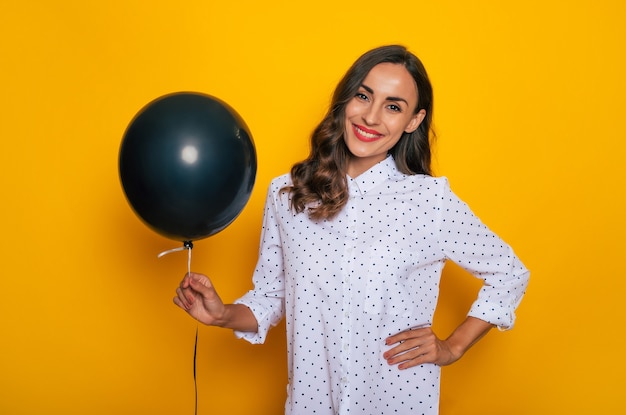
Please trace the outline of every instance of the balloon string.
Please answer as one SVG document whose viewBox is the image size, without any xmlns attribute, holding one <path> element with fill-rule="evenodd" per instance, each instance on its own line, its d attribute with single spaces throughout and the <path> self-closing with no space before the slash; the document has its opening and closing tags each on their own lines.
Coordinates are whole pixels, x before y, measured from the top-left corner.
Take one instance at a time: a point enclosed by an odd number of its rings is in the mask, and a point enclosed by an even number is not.
<svg viewBox="0 0 626 415">
<path fill-rule="evenodd" d="M 197 415 L 198 413 L 198 385 L 196 373 L 197 369 L 197 357 L 198 335 L 198 322 L 196 322 L 196 330 L 194 347 L 193 360 L 193 376 L 194 380 L 195 398 L 195 409 L 194 414 Z"/>
<path fill-rule="evenodd" d="M 197 415 L 198 413 L 198 391 L 197 374 L 196 376 L 197 370 L 197 352 L 198 340 L 199 324 L 196 319 L 196 330 L 194 346 L 193 359 L 193 373 L 195 396 L 195 405 L 194 414 Z M 192 249 L 193 245 L 189 241 L 188 254 L 188 274 L 192 273 L 191 272 L 191 257 Z"/>
<path fill-rule="evenodd" d="M 193 373 L 195 396 L 195 407 L 194 414 L 197 415 L 198 413 L 198 395 L 197 372 L 197 350 L 198 342 L 199 324 L 196 319 L 196 330 L 194 347 L 193 358 Z M 191 263 L 193 243 L 190 241 L 185 241 L 183 246 L 181 247 L 168 250 L 159 253 L 157 257 L 160 258 L 171 253 L 178 252 L 188 249 L 187 271 L 189 275 L 191 272 Z"/>
<path fill-rule="evenodd" d="M 158 259 L 164 256 L 175 252 L 179 252 L 184 250 L 187 249 L 189 250 L 188 271 L 190 272 L 191 250 L 193 247 L 193 243 L 190 241 L 185 241 L 183 246 L 181 247 L 170 249 L 162 252 L 157 255 Z"/>
</svg>

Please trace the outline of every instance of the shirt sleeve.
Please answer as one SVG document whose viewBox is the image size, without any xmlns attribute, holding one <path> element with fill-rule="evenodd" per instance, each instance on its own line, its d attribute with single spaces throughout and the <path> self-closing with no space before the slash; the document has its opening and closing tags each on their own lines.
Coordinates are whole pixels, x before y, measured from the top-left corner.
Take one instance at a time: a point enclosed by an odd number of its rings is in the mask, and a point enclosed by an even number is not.
<svg viewBox="0 0 626 415">
<path fill-rule="evenodd" d="M 502 330 L 507 330 L 513 327 L 515 319 L 515 312 L 525 292 L 529 278 L 529 272 L 509 245 L 487 227 L 480 220 L 470 209 L 467 204 L 462 201 L 451 191 L 448 181 L 444 179 L 440 210 L 440 242 L 446 258 L 451 260 L 484 282 L 475 301 L 469 311 L 468 315 L 488 322 L 495 325 Z"/>
<path fill-rule="evenodd" d="M 276 198 L 280 191 L 280 187 L 273 182 L 268 192 L 265 206 L 262 231 L 260 241 L 259 256 L 253 276 L 254 288 L 233 303 L 243 304 L 250 308 L 258 323 L 258 329 L 256 333 L 235 331 L 235 336 L 256 344 L 263 343 L 270 328 L 278 324 L 284 315 L 284 271 L 280 232 L 276 214 Z"/>
</svg>

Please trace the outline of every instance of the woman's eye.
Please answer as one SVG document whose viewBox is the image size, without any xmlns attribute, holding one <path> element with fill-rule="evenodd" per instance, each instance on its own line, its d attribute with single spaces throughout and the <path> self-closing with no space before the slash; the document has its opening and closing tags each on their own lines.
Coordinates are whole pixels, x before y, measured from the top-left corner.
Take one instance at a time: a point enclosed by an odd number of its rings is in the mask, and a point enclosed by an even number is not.
<svg viewBox="0 0 626 415">
<path fill-rule="evenodd" d="M 359 92 L 355 94 L 356 98 L 357 98 L 361 100 L 368 100 L 368 97 L 364 94 Z"/>
<path fill-rule="evenodd" d="M 392 104 L 388 106 L 389 109 L 395 112 L 400 112 L 403 110 L 400 107 L 394 104 Z"/>
</svg>

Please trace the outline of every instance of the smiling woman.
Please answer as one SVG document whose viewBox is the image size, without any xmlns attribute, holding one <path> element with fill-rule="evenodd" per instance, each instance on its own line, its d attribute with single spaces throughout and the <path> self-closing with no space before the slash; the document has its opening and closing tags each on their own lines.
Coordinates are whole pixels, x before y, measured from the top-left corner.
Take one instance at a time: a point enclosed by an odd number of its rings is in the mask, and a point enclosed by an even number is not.
<svg viewBox="0 0 626 415">
<path fill-rule="evenodd" d="M 304 211 L 307 205 L 312 218 L 331 218 L 347 203 L 347 184 L 345 174 L 355 177 L 373 165 L 365 159 L 364 166 L 359 166 L 358 148 L 368 142 L 384 143 L 391 140 L 393 144 L 386 149 L 393 157 L 400 172 L 407 174 L 431 174 L 431 148 L 430 141 L 434 134 L 431 130 L 433 107 L 432 87 L 427 73 L 421 61 L 402 46 L 388 46 L 374 49 L 363 55 L 351 66 L 335 90 L 330 110 L 314 132 L 311 141 L 312 151 L 307 159 L 293 166 L 291 171 L 294 184 L 291 194 L 293 206 L 298 213 Z M 383 140 L 384 134 L 377 139 L 380 133 L 366 125 L 373 123 L 377 124 L 382 121 L 381 107 L 391 112 L 385 119 L 394 120 L 394 135 L 387 134 L 388 139 Z M 352 121 L 352 110 L 357 117 L 361 108 L 370 120 L 360 117 Z M 362 140 L 357 140 L 354 124 L 360 129 Z M 384 152 L 374 159 L 374 164 L 386 156 Z M 349 149 L 350 144 L 358 142 L 359 146 Z M 382 90 L 375 92 L 373 86 Z M 370 151 L 378 145 L 372 144 Z M 418 124 L 414 130 L 412 123 Z M 353 171 L 348 171 L 351 163 Z M 405 106 L 399 105 L 404 100 Z M 385 105 L 386 100 L 392 101 Z"/>
<path fill-rule="evenodd" d="M 232 304 L 224 304 L 206 275 L 188 273 L 177 288 L 174 302 L 198 321 L 234 330 L 236 335 L 253 343 L 264 343 L 269 329 L 286 318 L 289 380 L 285 414 L 317 413 L 326 415 L 400 413 L 431 415 L 438 414 L 440 367 L 455 362 L 492 327 L 511 328 L 515 319 L 515 310 L 525 291 L 529 273 L 510 247 L 486 227 L 450 189 L 446 179 L 430 177 L 429 139 L 432 102 L 430 83 L 418 58 L 399 45 L 376 48 L 359 58 L 338 85 L 329 111 L 312 135 L 312 151 L 307 159 L 293 166 L 292 171 L 273 180 L 267 195 L 260 252 L 254 275 L 254 288 Z M 445 341 L 435 336 L 432 327 L 442 268 L 448 259 L 457 263 L 483 281 L 483 288 L 463 321 Z"/>
<path fill-rule="evenodd" d="M 257 183 L 247 206 L 229 228 L 194 245 L 194 269 L 210 274 L 223 300 L 229 302 L 248 289 L 257 257 L 265 192 L 271 179 L 308 156 L 310 133 L 323 117 L 335 85 L 361 52 L 385 43 L 405 42 L 423 60 L 436 92 L 434 173 L 447 176 L 454 191 L 494 230 L 513 246 L 533 273 L 531 288 L 522 301 L 514 331 L 489 334 L 456 364 L 443 368 L 440 415 L 625 414 L 624 385 L 626 339 L 618 331 L 626 317 L 624 267 L 626 226 L 624 189 L 626 144 L 626 60 L 624 56 L 626 1 L 620 0 L 532 1 L 447 1 L 382 3 L 378 0 L 311 2 L 307 8 L 285 0 L 191 1 L 186 2 L 125 0 L 65 1 L 1 1 L 2 98 L 0 102 L 2 239 L 0 363 L 0 414 L 193 414 L 192 351 L 196 323 L 170 302 L 173 289 L 187 265 L 184 258 L 173 255 L 157 261 L 155 256 L 173 243 L 149 230 L 132 213 L 121 189 L 116 166 L 121 137 L 131 117 L 146 101 L 172 91 L 205 91 L 232 104 L 252 128 L 259 159 Z M 278 325 L 261 346 L 233 340 L 230 331 L 201 326 L 198 352 L 199 414 L 282 414 L 286 397 L 287 367 L 284 323 Z M 479 285 L 459 267 L 448 265 L 444 268 L 433 330 L 445 337 L 462 321 Z M 367 317 L 381 311 L 399 315 L 409 309 L 407 290 L 388 294 L 399 301 L 394 309 L 374 295 L 367 300 Z M 371 266 L 372 276 L 399 261 L 426 257 L 422 252 L 375 251 L 386 259 Z M 609 359 L 585 363 L 580 358 L 598 350 Z M 389 285 L 372 281 L 367 292 L 375 295 Z M 302 238 L 312 255 L 319 246 Z M 337 252 L 324 260 L 329 263 L 340 258 Z M 396 213 L 389 207 L 379 217 Z M 346 99 L 351 100 L 365 77 Z"/>
<path fill-rule="evenodd" d="M 346 106 L 346 130 L 344 138 L 347 147 L 351 155 L 347 168 L 347 174 L 353 178 L 368 170 L 374 165 L 386 158 L 387 154 L 398 142 L 404 133 L 411 134 L 416 130 L 425 117 L 426 111 L 417 107 L 418 95 L 416 84 L 409 72 L 402 64 L 381 63 L 370 71 L 356 95 Z"/>
</svg>

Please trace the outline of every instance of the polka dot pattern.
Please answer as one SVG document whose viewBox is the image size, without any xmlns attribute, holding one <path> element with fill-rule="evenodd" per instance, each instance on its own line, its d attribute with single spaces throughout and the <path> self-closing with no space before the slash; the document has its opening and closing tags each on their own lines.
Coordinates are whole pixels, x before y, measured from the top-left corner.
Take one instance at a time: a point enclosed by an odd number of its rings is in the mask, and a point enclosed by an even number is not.
<svg viewBox="0 0 626 415">
<path fill-rule="evenodd" d="M 419 175 L 407 176 L 397 171 L 394 160 L 390 157 L 355 179 L 349 179 L 349 202 L 333 220 L 312 221 L 306 213 L 294 214 L 289 207 L 288 194 L 279 192 L 290 180 L 288 174 L 273 180 L 268 193 L 258 263 L 253 277 L 255 288 L 235 302 L 249 306 L 259 322 L 258 333 L 235 333 L 253 343 L 262 343 L 269 329 L 285 317 L 287 330 L 289 380 L 286 414 L 438 414 L 440 368 L 435 365 L 425 365 L 405 370 L 387 364 L 381 355 L 389 348 L 383 343 L 386 337 L 408 329 L 431 325 L 437 301 L 441 271 L 446 260 L 452 260 L 485 282 L 469 314 L 507 329 L 513 325 L 515 309 L 522 297 L 528 280 L 528 272 L 507 244 L 490 231 L 450 189 L 446 179 Z"/>
</svg>

